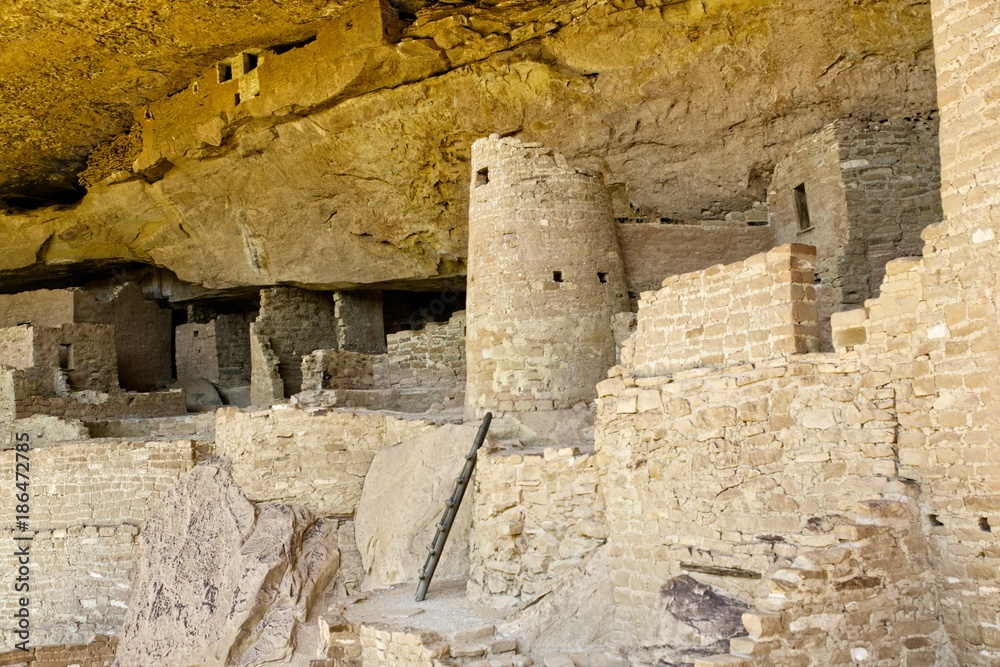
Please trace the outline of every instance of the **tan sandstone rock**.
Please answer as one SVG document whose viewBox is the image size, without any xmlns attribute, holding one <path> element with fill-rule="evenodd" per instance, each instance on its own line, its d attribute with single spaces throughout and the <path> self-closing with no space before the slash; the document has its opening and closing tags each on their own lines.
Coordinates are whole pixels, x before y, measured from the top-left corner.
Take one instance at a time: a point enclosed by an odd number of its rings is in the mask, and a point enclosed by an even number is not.
<svg viewBox="0 0 1000 667">
<path fill-rule="evenodd" d="M 147 667 L 304 665 L 326 653 L 327 636 L 313 620 L 316 603 L 339 566 L 335 523 L 315 518 L 303 509 L 272 503 L 253 504 L 245 498 L 226 468 L 216 462 L 197 465 L 163 499 L 143 530 L 143 554 L 115 660 L 116 667 Z"/>
<path fill-rule="evenodd" d="M 446 425 L 376 454 L 368 472 L 356 515 L 357 544 L 365 569 L 365 588 L 373 589 L 417 579 L 445 506 L 478 430 L 478 424 Z M 472 519 L 471 489 L 469 490 L 457 517 L 435 577 L 444 578 L 466 576 L 469 568 L 468 537 Z"/>
</svg>

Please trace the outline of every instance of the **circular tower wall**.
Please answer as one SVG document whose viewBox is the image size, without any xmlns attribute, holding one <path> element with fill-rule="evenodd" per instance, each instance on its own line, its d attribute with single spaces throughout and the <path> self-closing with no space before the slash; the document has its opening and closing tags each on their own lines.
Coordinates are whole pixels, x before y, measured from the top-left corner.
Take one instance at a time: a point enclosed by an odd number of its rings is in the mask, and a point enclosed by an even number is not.
<svg viewBox="0 0 1000 667">
<path fill-rule="evenodd" d="M 467 313 L 467 373 L 466 418 L 476 418 L 488 410 L 517 411 L 564 409 L 597 396 L 595 386 L 616 361 L 611 316 L 628 309 L 627 288 L 610 198 L 601 176 L 574 169 L 562 156 L 536 145 L 494 135 L 473 144 L 469 234 Z"/>
</svg>

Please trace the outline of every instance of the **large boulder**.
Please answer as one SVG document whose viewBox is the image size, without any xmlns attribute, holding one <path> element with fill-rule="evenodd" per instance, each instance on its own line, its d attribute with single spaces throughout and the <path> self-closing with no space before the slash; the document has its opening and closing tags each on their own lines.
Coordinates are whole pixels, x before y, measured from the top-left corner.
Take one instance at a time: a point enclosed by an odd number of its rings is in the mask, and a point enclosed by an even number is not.
<svg viewBox="0 0 1000 667">
<path fill-rule="evenodd" d="M 328 637 L 318 619 L 317 602 L 339 566 L 335 523 L 311 516 L 305 509 L 272 503 L 253 504 L 245 498 L 223 463 L 202 463 L 179 480 L 154 511 L 143 532 L 143 554 L 115 660 L 116 667 L 149 667 L 306 665 L 325 654 Z"/>
<path fill-rule="evenodd" d="M 445 425 L 400 444 L 383 450 L 376 455 L 367 474 L 356 514 L 356 538 L 365 571 L 364 589 L 374 589 L 417 579 L 444 510 L 478 430 L 478 424 Z M 440 578 L 463 577 L 469 575 L 468 549 L 472 515 L 471 484 L 457 517 L 434 577 Z"/>
</svg>

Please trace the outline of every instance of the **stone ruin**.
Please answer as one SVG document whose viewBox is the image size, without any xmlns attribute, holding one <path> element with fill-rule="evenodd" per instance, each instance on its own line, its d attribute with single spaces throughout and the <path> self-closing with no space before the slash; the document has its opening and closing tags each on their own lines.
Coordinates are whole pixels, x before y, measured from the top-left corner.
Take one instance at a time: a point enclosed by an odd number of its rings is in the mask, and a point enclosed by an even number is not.
<svg viewBox="0 0 1000 667">
<path fill-rule="evenodd" d="M 21 652 L 14 623 L 0 624 L 0 665 L 62 666 L 546 667 L 979 666 L 1000 665 L 1000 399 L 990 379 L 1000 370 L 996 285 L 1000 172 L 995 13 L 987 4 L 940 0 L 934 14 L 940 110 L 903 117 L 837 120 L 794 143 L 756 206 L 695 225 L 623 212 L 604 172 L 539 143 L 497 134 L 470 142 L 466 283 L 345 287 L 273 284 L 255 290 L 194 287 L 169 294 L 142 278 L 0 295 L 0 468 L 15 470 L 21 441 L 31 441 L 30 525 L 10 496 L 0 506 L 7 544 L 31 543 L 31 649 Z M 293 68 L 378 47 L 401 29 L 384 3 L 370 2 L 332 32 L 283 55 L 245 49 L 179 94 L 140 110 L 143 144 L 134 168 L 149 175 L 233 122 L 283 106 Z M 485 413 L 495 417 L 427 600 L 414 602 L 416 580 L 455 477 Z M 11 587 L 0 593 L 0 618 L 15 619 L 22 597 Z M 5 549 L 2 571 L 17 572 L 17 553 Z M 315 70 L 316 85 L 344 86 Z M 263 267 L 266 252 L 244 239 Z"/>
</svg>

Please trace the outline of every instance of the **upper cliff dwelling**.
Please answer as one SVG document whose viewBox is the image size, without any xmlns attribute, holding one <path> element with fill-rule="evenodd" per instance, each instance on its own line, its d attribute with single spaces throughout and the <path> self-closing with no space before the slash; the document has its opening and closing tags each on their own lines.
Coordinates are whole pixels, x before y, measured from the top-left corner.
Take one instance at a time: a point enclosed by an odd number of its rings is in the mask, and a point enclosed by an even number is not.
<svg viewBox="0 0 1000 667">
<path fill-rule="evenodd" d="M 0 10 L 0 343 L 0 517 L 3 525 L 0 664 L 39 667 L 530 667 L 998 667 L 1000 662 L 1000 369 L 1000 300 L 1000 3 L 969 0 L 322 0 L 183 3 L 166 0 L 12 1 Z"/>
</svg>

